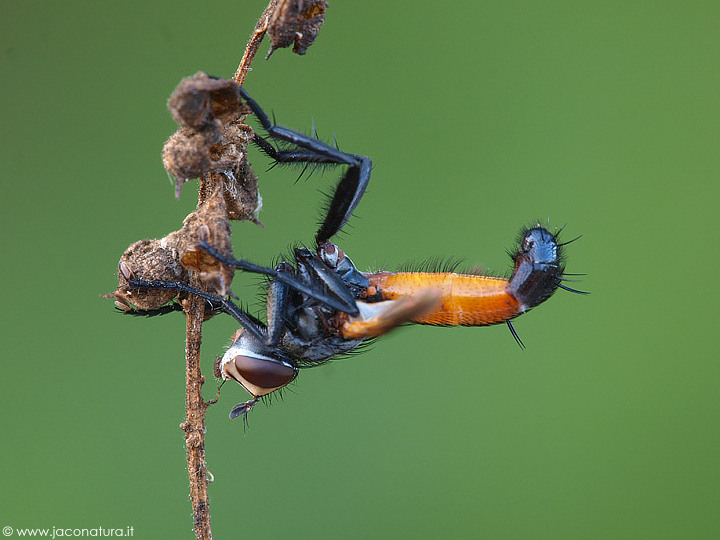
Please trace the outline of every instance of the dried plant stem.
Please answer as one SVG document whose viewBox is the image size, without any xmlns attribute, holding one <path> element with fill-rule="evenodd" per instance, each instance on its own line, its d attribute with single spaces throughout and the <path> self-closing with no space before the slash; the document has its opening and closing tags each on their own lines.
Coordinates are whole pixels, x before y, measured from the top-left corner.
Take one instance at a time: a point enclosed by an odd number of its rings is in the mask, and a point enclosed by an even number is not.
<svg viewBox="0 0 720 540">
<path fill-rule="evenodd" d="M 202 399 L 202 387 L 205 378 L 201 375 L 200 358 L 201 335 L 204 309 L 204 299 L 192 296 L 185 302 L 186 320 L 186 418 L 181 427 L 185 432 L 187 457 L 190 485 L 190 495 L 193 511 L 193 522 L 197 540 L 210 540 L 212 536 L 209 511 L 204 441 L 205 437 L 205 413 L 209 404 Z M 198 286 L 199 282 L 192 285 Z"/>
<path fill-rule="evenodd" d="M 193 510 L 193 523 L 197 540 L 212 540 L 208 495 L 208 476 L 205 457 L 205 414 L 208 406 L 218 400 L 205 401 L 202 396 L 202 386 L 204 382 L 200 362 L 200 349 L 202 337 L 202 326 L 204 315 L 204 300 L 191 295 L 184 303 L 186 318 L 186 419 L 180 426 L 185 431 L 188 470 L 190 486 L 190 497 Z M 242 84 L 267 29 L 269 20 L 276 6 L 276 0 L 271 0 L 258 22 L 248 43 L 244 54 L 234 78 L 237 83 Z M 191 276 L 191 286 L 204 288 L 196 276 Z"/>
<path fill-rule="evenodd" d="M 267 30 L 270 19 L 276 8 L 277 0 L 271 0 L 261 16 L 247 45 L 246 49 L 239 66 L 233 78 L 235 82 L 242 86 L 261 42 Z"/>
</svg>

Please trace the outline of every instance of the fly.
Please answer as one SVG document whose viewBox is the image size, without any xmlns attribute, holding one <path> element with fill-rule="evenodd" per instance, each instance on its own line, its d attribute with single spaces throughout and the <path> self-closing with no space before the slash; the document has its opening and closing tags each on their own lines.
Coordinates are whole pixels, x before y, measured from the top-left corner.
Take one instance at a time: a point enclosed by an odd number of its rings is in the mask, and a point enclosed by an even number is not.
<svg viewBox="0 0 720 540">
<path fill-rule="evenodd" d="M 224 311 L 237 320 L 241 327 L 232 337 L 232 344 L 215 365 L 218 378 L 237 381 L 252 398 L 233 407 L 229 418 L 244 417 L 260 399 L 286 386 L 296 378 L 300 369 L 318 366 L 339 355 L 349 353 L 368 340 L 382 335 L 402 324 L 485 326 L 506 322 L 519 345 L 523 346 L 510 321 L 546 300 L 559 288 L 580 293 L 562 283 L 565 274 L 563 243 L 559 242 L 558 235 L 539 225 L 522 231 L 518 248 L 513 254 L 514 267 L 510 279 L 450 272 L 386 272 L 362 273 L 339 247 L 330 241 L 345 225 L 358 205 L 369 182 L 372 164 L 368 157 L 343 152 L 313 137 L 272 123 L 267 115 L 242 87 L 237 87 L 240 94 L 267 133 L 268 140 L 255 133 L 254 143 L 277 164 L 331 165 L 347 167 L 330 200 L 324 219 L 315 236 L 315 249 L 295 248 L 292 262 L 282 262 L 271 269 L 225 256 L 203 239 L 197 246 L 227 266 L 268 276 L 267 322 L 263 322 L 224 297 L 207 293 L 180 282 L 144 281 L 135 278 L 127 268 L 120 267 L 131 289 L 170 289 L 194 294 L 206 300 L 213 311 Z M 148 315 L 148 311 L 130 310 L 129 314 Z M 158 313 L 173 311 L 164 306 Z M 274 146 L 268 138 L 283 146 Z"/>
</svg>

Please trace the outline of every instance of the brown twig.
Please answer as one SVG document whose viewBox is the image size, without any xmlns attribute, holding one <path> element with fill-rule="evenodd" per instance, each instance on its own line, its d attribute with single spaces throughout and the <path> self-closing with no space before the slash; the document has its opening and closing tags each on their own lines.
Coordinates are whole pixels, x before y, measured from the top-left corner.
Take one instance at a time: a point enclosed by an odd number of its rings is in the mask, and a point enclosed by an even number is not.
<svg viewBox="0 0 720 540">
<path fill-rule="evenodd" d="M 204 382 L 200 365 L 200 351 L 204 310 L 204 300 L 191 295 L 184 303 L 186 315 L 186 418 L 181 427 L 185 432 L 191 503 L 193 510 L 193 523 L 197 540 L 210 540 L 212 536 L 208 500 L 208 488 L 205 455 L 205 413 L 209 404 L 202 399 L 202 386 Z M 198 278 L 193 278 L 192 286 L 200 286 Z"/>
<path fill-rule="evenodd" d="M 267 31 L 270 19 L 276 8 L 277 0 L 271 0 L 261 16 L 247 45 L 246 49 L 239 66 L 233 78 L 233 80 L 242 86 L 255 56 L 262 41 Z"/>
<path fill-rule="evenodd" d="M 218 400 L 205 401 L 202 396 L 202 387 L 204 380 L 200 366 L 200 348 L 202 336 L 202 324 L 205 313 L 204 300 L 191 295 L 184 303 L 186 318 L 186 419 L 181 425 L 186 437 L 187 461 L 190 485 L 190 497 L 193 510 L 193 524 L 197 540 L 212 540 L 208 495 L 208 474 L 205 457 L 205 414 L 208 406 Z M 261 42 L 266 32 L 270 18 L 275 8 L 277 0 L 271 0 L 257 24 L 247 46 L 234 78 L 237 83 L 242 85 Z M 203 288 L 203 284 L 194 274 L 191 278 L 191 285 Z"/>
</svg>

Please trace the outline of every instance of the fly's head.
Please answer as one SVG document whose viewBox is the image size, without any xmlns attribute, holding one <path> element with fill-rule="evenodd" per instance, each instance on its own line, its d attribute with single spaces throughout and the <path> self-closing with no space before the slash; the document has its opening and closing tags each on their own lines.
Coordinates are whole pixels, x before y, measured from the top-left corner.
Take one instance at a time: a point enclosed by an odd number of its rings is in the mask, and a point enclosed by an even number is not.
<svg viewBox="0 0 720 540">
<path fill-rule="evenodd" d="M 249 393 L 253 396 L 252 400 L 235 406 L 230 413 L 230 419 L 246 414 L 261 397 L 269 394 L 285 386 L 294 380 L 298 373 L 298 368 L 291 362 L 281 358 L 270 348 L 250 333 L 240 329 L 234 335 L 232 344 L 223 357 L 218 357 L 216 364 L 216 375 L 225 380 L 233 380 L 237 382 Z"/>
</svg>

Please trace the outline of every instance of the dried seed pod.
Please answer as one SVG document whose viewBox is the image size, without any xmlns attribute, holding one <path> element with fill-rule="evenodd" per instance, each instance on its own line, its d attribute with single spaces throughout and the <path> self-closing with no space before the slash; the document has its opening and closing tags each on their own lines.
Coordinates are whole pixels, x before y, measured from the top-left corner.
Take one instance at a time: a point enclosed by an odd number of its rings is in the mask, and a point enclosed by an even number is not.
<svg viewBox="0 0 720 540">
<path fill-rule="evenodd" d="M 146 311 L 157 310 L 172 301 L 178 294 L 175 289 L 128 289 L 128 281 L 133 278 L 146 281 L 168 281 L 189 284 L 189 269 L 198 272 L 201 282 L 221 296 L 228 294 L 234 274 L 234 268 L 224 266 L 213 257 L 198 248 L 198 243 L 203 240 L 227 256 L 232 256 L 231 231 L 224 198 L 218 192 L 185 218 L 181 230 L 169 234 L 162 239 L 144 240 L 136 242 L 127 249 L 121 258 L 118 267 L 119 285 L 114 292 L 103 296 L 107 298 L 115 298 L 117 307 L 126 311 L 134 309 Z"/>
<path fill-rule="evenodd" d="M 180 128 L 165 143 L 162 153 L 163 164 L 166 169 L 176 180 L 176 196 L 179 197 L 180 188 L 187 180 L 200 177 L 214 168 L 215 164 L 210 154 L 210 145 L 217 144 L 217 140 L 208 140 L 208 132 L 196 132 L 186 128 Z M 209 135 L 215 135 L 212 131 Z"/>
<path fill-rule="evenodd" d="M 203 176 L 199 190 L 199 206 L 205 203 L 207 199 L 218 191 L 224 195 L 228 218 L 232 220 L 249 220 L 258 224 L 258 214 L 262 205 L 257 186 L 257 179 L 250 165 L 247 160 L 246 149 L 248 142 L 253 135 L 252 129 L 247 125 L 236 122 L 223 128 L 223 144 L 212 146 L 210 156 L 215 164 L 215 170 Z"/>
<path fill-rule="evenodd" d="M 300 55 L 304 55 L 308 47 L 312 45 L 324 21 L 325 13 L 328 3 L 324 0 L 279 0 L 276 9 L 269 22 L 268 33 L 271 39 L 271 47 L 266 58 L 270 56 L 276 49 L 288 47 L 293 44 L 293 52 Z"/>
<path fill-rule="evenodd" d="M 198 72 L 194 76 L 184 79 L 178 86 L 168 102 L 168 106 L 174 118 L 182 127 L 166 141 L 163 150 L 163 163 L 166 169 L 176 179 L 176 197 L 182 186 L 188 179 L 201 177 L 213 171 L 222 172 L 230 177 L 237 176 L 245 159 L 247 141 L 253 136 L 250 128 L 241 123 L 239 119 L 250 112 L 240 97 L 237 83 Z"/>
<path fill-rule="evenodd" d="M 169 290 L 131 290 L 127 287 L 129 279 L 134 278 L 149 281 L 176 281 L 188 283 L 188 271 L 182 266 L 180 253 L 175 247 L 168 245 L 161 240 L 153 239 L 134 242 L 123 254 L 118 265 L 118 288 L 113 292 L 102 297 L 107 298 L 115 298 L 117 307 L 126 311 L 134 308 L 142 310 L 156 310 L 173 300 L 177 295 L 177 291 Z"/>
<path fill-rule="evenodd" d="M 237 82 L 209 75 L 203 72 L 199 72 L 191 77 L 183 79 L 173 93 L 168 102 L 168 107 L 173 117 L 179 125 L 196 131 L 211 130 L 230 123 L 238 119 L 249 112 L 244 105 L 239 93 Z"/>
<path fill-rule="evenodd" d="M 208 286 L 213 288 L 220 296 L 224 296 L 230 292 L 230 287 L 234 274 L 234 268 L 225 266 L 204 251 L 198 248 L 198 243 L 203 240 L 225 255 L 232 256 L 231 231 L 224 197 L 218 192 L 203 203 L 198 209 L 187 216 L 180 230 L 167 236 L 165 240 L 176 245 L 180 254 L 180 261 L 186 269 L 197 272 L 201 281 Z"/>
</svg>

